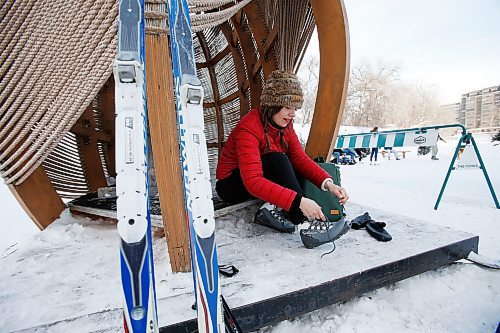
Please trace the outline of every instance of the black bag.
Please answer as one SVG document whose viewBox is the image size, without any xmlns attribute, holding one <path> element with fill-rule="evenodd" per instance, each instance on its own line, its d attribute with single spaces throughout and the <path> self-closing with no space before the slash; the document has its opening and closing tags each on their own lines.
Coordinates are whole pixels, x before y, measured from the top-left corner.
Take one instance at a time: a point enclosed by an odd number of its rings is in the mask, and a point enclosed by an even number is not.
<svg viewBox="0 0 500 333">
<path fill-rule="evenodd" d="M 339 221 L 344 215 L 344 207 L 339 203 L 339 199 L 328 191 L 323 191 L 307 180 L 305 180 L 303 187 L 304 192 L 304 196 L 317 202 L 322 208 L 323 212 L 329 221 Z M 336 185 L 341 186 L 340 176 L 340 172 L 339 167 L 334 164 L 330 163 L 318 163 L 318 165 L 326 171 L 331 177 Z"/>
</svg>

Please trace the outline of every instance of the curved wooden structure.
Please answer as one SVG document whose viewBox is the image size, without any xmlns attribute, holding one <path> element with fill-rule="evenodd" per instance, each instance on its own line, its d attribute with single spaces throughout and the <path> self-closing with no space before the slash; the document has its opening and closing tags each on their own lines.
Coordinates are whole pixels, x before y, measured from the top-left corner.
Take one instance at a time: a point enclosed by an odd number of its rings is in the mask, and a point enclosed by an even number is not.
<svg viewBox="0 0 500 333">
<path fill-rule="evenodd" d="M 307 153 L 311 158 L 324 157 L 327 161 L 333 150 L 334 140 L 337 136 L 344 109 L 344 105 L 346 97 L 349 78 L 349 38 L 347 18 L 343 1 L 332 1 L 310 0 L 315 14 L 320 48 L 320 68 L 319 83 L 314 115 L 306 148 Z"/>
<path fill-rule="evenodd" d="M 114 85 L 111 69 L 116 43 L 117 0 L 91 0 L 81 7 L 74 0 L 8 0 L 0 9 L 1 55 L 0 80 L 0 173 L 36 225 L 42 229 L 49 225 L 64 208 L 62 199 L 75 198 L 109 184 L 114 176 Z M 205 91 L 204 107 L 207 143 L 211 168 L 214 172 L 219 153 L 231 131 L 243 115 L 258 104 L 265 78 L 276 68 L 297 71 L 315 27 L 317 27 L 320 45 L 320 78 L 315 114 L 306 151 L 311 157 L 328 156 L 342 117 L 349 71 L 349 49 L 347 21 L 342 0 L 296 0 L 208 1 L 205 7 L 193 8 L 194 42 L 198 73 Z M 189 251 L 183 207 L 176 122 L 173 99 L 166 19 L 166 6 L 159 1 L 147 1 L 146 57 L 148 109 L 154 169 L 173 271 L 189 270 Z M 62 2 L 69 13 L 76 13 L 72 21 L 62 17 L 55 27 L 40 9 L 45 5 L 56 8 Z M 13 129 L 20 130 L 22 135 L 14 141 L 12 134 Z M 33 69 L 27 67 L 27 60 L 39 66 Z M 26 70 L 26 76 L 20 77 L 16 72 Z M 60 52 L 62 42 L 70 44 Z M 80 70 L 86 61 L 92 66 Z M 87 35 L 92 35 L 92 42 L 84 40 Z M 95 49 L 88 51 L 87 42 Z M 205 24 L 208 19 L 217 24 Z"/>
</svg>

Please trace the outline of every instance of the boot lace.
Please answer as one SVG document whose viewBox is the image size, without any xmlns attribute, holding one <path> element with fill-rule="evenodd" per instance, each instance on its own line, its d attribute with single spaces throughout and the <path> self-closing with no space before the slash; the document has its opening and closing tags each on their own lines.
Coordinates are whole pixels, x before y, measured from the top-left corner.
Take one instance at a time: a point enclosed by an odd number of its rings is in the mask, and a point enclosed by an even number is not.
<svg viewBox="0 0 500 333">
<path fill-rule="evenodd" d="M 310 224 L 308 228 L 310 230 L 317 230 L 326 232 L 327 231 L 331 228 L 333 227 L 333 222 L 329 221 L 328 217 L 326 215 L 326 221 L 318 220 L 316 220 L 310 221 Z M 331 251 L 323 253 L 320 258 L 322 258 L 326 255 L 330 254 L 334 252 L 336 248 L 335 242 L 332 240 L 333 249 Z"/>
<path fill-rule="evenodd" d="M 271 215 L 279 221 L 279 222 L 284 223 L 289 222 L 288 219 L 286 219 L 283 213 L 278 207 L 274 206 L 274 209 L 270 210 Z"/>
<path fill-rule="evenodd" d="M 310 224 L 308 228 L 308 229 L 312 230 L 327 231 L 332 227 L 332 222 L 330 222 L 327 218 L 327 221 L 318 220 L 314 220 L 309 222 Z"/>
</svg>

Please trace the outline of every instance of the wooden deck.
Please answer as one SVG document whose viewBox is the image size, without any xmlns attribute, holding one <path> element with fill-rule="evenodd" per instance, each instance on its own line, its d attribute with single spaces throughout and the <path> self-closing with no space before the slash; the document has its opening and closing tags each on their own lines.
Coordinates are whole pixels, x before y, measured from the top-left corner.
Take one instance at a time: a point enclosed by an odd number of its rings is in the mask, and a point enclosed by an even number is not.
<svg viewBox="0 0 500 333">
<path fill-rule="evenodd" d="M 102 198 L 97 197 L 96 193 L 90 193 L 78 199 L 68 202 L 68 207 L 72 213 L 81 213 L 99 217 L 116 219 L 116 197 Z M 214 217 L 217 218 L 224 216 L 230 213 L 261 202 L 261 200 L 257 199 L 250 200 L 236 205 L 228 205 L 218 198 L 214 198 Z M 163 227 L 160 205 L 158 200 L 151 200 L 150 204 L 151 206 L 151 222 L 153 226 L 159 227 Z"/>
</svg>

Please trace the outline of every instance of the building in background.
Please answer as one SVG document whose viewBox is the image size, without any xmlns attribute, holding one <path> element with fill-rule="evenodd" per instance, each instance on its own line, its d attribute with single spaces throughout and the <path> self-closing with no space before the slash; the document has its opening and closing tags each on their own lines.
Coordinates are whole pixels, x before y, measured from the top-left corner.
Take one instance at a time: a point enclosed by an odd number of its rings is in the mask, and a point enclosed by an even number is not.
<svg viewBox="0 0 500 333">
<path fill-rule="evenodd" d="M 500 127 L 500 85 L 495 86 L 462 94 L 461 102 L 443 105 L 440 108 L 442 112 L 450 112 L 456 115 L 457 121 L 468 129 L 482 128 L 481 129 L 496 128 Z"/>
<path fill-rule="evenodd" d="M 500 85 L 470 92 L 462 95 L 459 113 L 459 120 L 463 119 L 462 124 L 468 129 L 498 127 L 500 126 Z"/>
<path fill-rule="evenodd" d="M 454 115 L 456 120 L 459 122 L 457 123 L 463 124 L 464 119 L 464 116 L 461 116 L 460 111 L 460 103 L 458 102 L 456 103 L 448 104 L 440 106 L 440 112 L 443 114 L 447 114 Z"/>
</svg>

